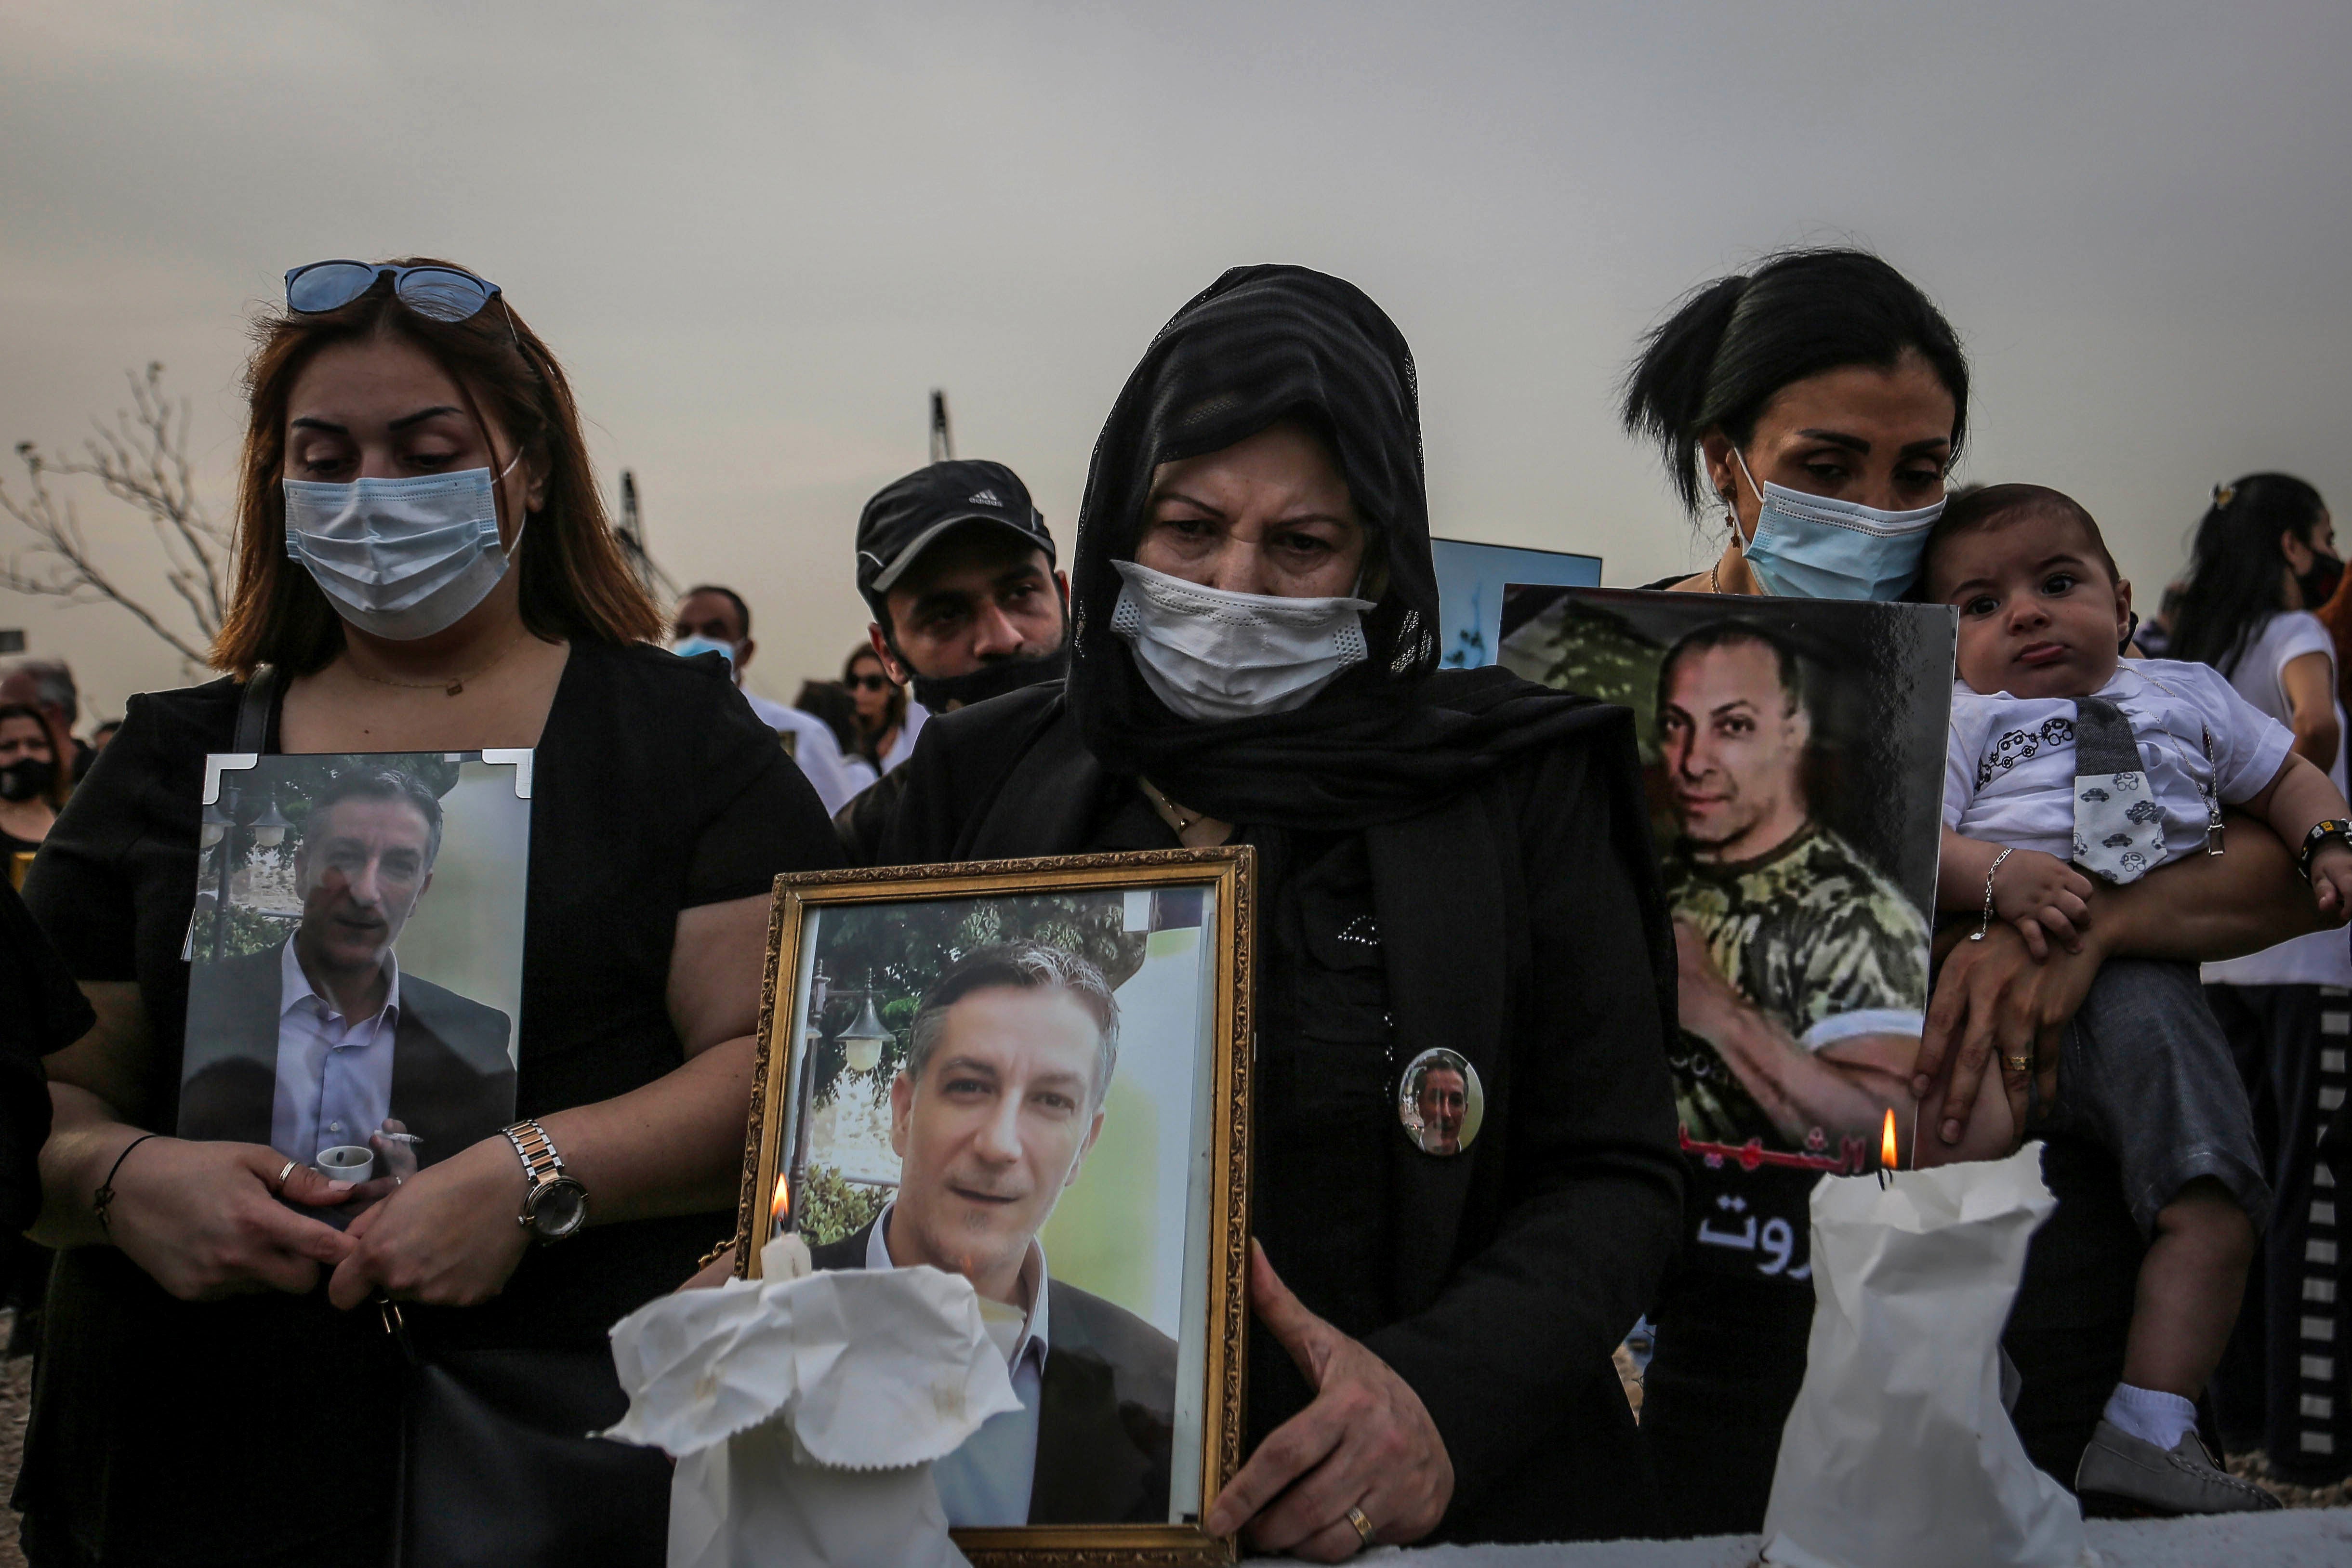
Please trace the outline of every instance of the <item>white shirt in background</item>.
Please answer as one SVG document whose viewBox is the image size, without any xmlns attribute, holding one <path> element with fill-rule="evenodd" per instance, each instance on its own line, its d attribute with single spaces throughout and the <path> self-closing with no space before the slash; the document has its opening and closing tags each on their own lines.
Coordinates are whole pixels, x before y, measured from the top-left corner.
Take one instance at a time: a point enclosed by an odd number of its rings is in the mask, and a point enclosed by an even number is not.
<svg viewBox="0 0 2352 1568">
<path fill-rule="evenodd" d="M 887 773 L 900 766 L 911 757 L 919 731 L 930 716 L 926 708 L 909 695 L 898 737 L 890 747 L 883 756 L 880 772 Z"/>
<path fill-rule="evenodd" d="M 2293 716 L 2283 682 L 2283 670 L 2296 658 L 2316 652 L 2328 659 L 2328 690 L 2337 689 L 2333 640 L 2317 617 L 2306 612 L 2277 612 L 2261 627 L 2230 674 L 2231 684 L 2246 701 L 2291 728 Z M 2238 985 L 2315 984 L 2337 987 L 2352 986 L 2352 936 L 2341 929 L 2313 933 L 2237 959 L 2201 966 L 2206 982 Z M 2340 792 L 2347 787 L 2345 711 L 2339 698 L 2335 704 L 2339 742 L 2328 774 Z"/>
<path fill-rule="evenodd" d="M 845 769 L 845 761 L 831 727 L 813 714 L 767 699 L 746 690 L 742 694 L 757 716 L 781 737 L 792 737 L 792 757 L 817 793 L 828 815 L 836 812 L 865 786 Z"/>
</svg>

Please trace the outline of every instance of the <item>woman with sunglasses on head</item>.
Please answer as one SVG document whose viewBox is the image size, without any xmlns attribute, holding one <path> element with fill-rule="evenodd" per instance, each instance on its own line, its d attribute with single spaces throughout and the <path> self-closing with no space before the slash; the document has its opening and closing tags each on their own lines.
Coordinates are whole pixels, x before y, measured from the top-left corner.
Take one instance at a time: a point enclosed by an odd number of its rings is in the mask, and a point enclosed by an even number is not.
<svg viewBox="0 0 2352 1568">
<path fill-rule="evenodd" d="M 1212 1531 L 1241 1531 L 1252 1549 L 1332 1562 L 1375 1543 L 1654 1535 L 1660 1521 L 1610 1352 L 1636 1317 L 1671 1248 L 1680 1186 L 1663 1049 L 1671 1012 L 1673 954 L 1650 859 L 1628 715 L 1488 670 L 1437 671 L 1437 605 L 1412 357 L 1395 324 L 1353 285 L 1299 267 L 1265 265 L 1229 271 L 1162 329 L 1118 399 L 1100 437 L 1078 527 L 1070 676 L 931 719 L 884 846 L 884 864 L 1248 842 L 1260 855 L 1251 1302 L 1244 1467 L 1204 1514 Z M 1454 1137 L 1400 1111 L 1432 1075 L 1459 1085 L 1484 1115 Z"/>
<path fill-rule="evenodd" d="M 623 1405 L 602 1345 L 609 1324 L 688 1270 L 736 1198 L 770 882 L 777 872 L 837 864 L 839 849 L 816 798 L 712 660 L 681 661 L 652 645 L 665 627 L 616 549 L 595 491 L 570 388 L 553 356 L 488 283 L 446 264 L 320 264 L 288 275 L 288 310 L 261 322 L 250 367 L 235 594 L 212 656 L 227 679 L 132 700 L 122 729 L 55 829 L 26 894 L 98 1009 L 99 1028 L 50 1063 L 57 1124 L 42 1155 L 46 1205 L 37 1235 L 62 1251 L 18 1500 L 36 1563 L 381 1563 L 392 1532 L 402 1431 L 403 1362 L 373 1301 L 399 1302 L 420 1354 L 525 1349 L 566 1369 L 556 1435 L 575 1437 Z M 437 1157 L 337 1229 L 288 1205 L 348 1206 L 316 1171 L 267 1146 L 173 1138 L 189 971 L 181 956 L 197 877 L 198 804 L 207 753 L 453 751 L 535 750 L 516 1129 Z M 561 1497 L 512 1497 L 495 1523 L 515 1561 L 659 1561 L 667 1492 L 659 1461 Z M 400 1500 L 411 1522 L 459 1505 L 415 1492 Z M 570 1182 L 551 1177 L 542 1140 Z"/>
<path fill-rule="evenodd" d="M 1648 339 L 1627 376 L 1622 414 L 1628 432 L 1658 444 L 1679 497 L 1695 517 L 1708 496 L 1719 507 L 1726 543 L 1707 569 L 1644 586 L 1689 591 L 1887 601 L 1909 594 L 1967 428 L 1969 368 L 1955 332 L 1925 293 L 1881 258 L 1853 249 L 1790 251 L 1695 290 Z M 2063 1033 L 2106 957 L 2200 958 L 2243 952 L 2309 928 L 2311 903 L 2277 838 L 2258 821 L 2232 821 L 2227 855 L 2162 865 L 2129 887 L 2098 886 L 2082 949 L 2034 960 L 2012 925 L 1949 949 L 1913 1031 L 1873 1036 L 1865 1060 L 1828 1046 L 1777 1064 L 1792 1101 L 1844 1079 L 1910 1115 L 1913 1098 L 1946 1085 L 1943 1124 L 1918 1131 L 1951 1154 L 1982 1135 L 1974 1115 L 1980 1092 L 2006 1092 L 2016 1126 L 2025 1124 L 2029 1083 L 2040 1073 L 2048 1103 Z M 1789 1259 L 1769 1272 L 1743 1254 L 1702 1244 L 1701 1231 L 1716 1213 L 1778 1207 L 1804 1235 L 1804 1172 L 1709 1170 L 1694 1159 L 1683 1247 L 1655 1308 L 1656 1346 L 1644 1380 L 1643 1434 L 1682 1533 L 1738 1533 L 1760 1529 L 1783 1424 L 1802 1376 L 1814 1287 Z M 2142 1238 L 2121 1203 L 2114 1164 L 2054 1152 L 2046 1166 L 2063 1205 L 2041 1238 L 2014 1322 L 2052 1322 L 2052 1331 L 2011 1339 L 2028 1391 L 2016 1414 L 2036 1460 L 2070 1481 L 2118 1374 Z M 1677 1053 L 1678 1075 L 1712 1065 L 1690 1051 Z M 2068 1269 L 2082 1291 L 2048 1286 Z M 2096 1287 L 2126 1281 L 2120 1301 Z"/>
</svg>

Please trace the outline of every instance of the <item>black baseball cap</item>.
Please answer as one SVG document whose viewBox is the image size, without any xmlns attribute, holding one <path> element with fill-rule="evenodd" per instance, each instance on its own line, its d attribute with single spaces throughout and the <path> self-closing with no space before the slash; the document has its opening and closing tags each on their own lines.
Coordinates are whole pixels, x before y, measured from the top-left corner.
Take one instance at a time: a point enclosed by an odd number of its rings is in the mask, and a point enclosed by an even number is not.
<svg viewBox="0 0 2352 1568">
<path fill-rule="evenodd" d="M 932 464 L 894 482 L 871 497 L 862 511 L 856 533 L 856 582 L 878 619 L 884 619 L 885 596 L 924 550 L 951 528 L 971 522 L 987 522 L 1009 530 L 1055 562 L 1055 543 L 1023 482 L 1004 465 L 983 460 L 950 460 Z"/>
</svg>

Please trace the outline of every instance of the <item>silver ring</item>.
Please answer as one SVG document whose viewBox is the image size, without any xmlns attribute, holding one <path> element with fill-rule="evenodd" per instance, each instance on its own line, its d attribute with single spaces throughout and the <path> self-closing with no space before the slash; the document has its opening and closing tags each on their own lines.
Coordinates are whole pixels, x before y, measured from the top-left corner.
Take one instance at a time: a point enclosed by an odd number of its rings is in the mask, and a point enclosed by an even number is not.
<svg viewBox="0 0 2352 1568">
<path fill-rule="evenodd" d="M 278 1173 L 274 1185 L 275 1190 L 281 1193 L 288 1178 L 299 1166 L 299 1162 L 289 1158 Z"/>
<path fill-rule="evenodd" d="M 1374 1543 L 1374 1528 L 1371 1522 L 1360 1508 L 1352 1506 L 1344 1512 L 1346 1521 L 1357 1532 L 1367 1548 Z"/>
</svg>

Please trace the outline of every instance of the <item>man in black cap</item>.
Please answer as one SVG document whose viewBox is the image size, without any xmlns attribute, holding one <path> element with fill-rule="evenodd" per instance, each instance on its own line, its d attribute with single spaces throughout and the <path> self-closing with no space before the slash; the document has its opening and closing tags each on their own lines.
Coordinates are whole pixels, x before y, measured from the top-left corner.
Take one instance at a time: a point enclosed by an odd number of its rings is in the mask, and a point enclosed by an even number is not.
<svg viewBox="0 0 2352 1568">
<path fill-rule="evenodd" d="M 1067 577 L 1055 568 L 1055 543 L 1022 481 L 1004 465 L 976 459 L 934 463 L 884 487 L 863 508 L 856 535 L 857 585 L 876 618 L 868 633 L 890 679 L 913 685 L 908 729 L 919 725 L 921 711 L 943 712 L 1066 674 Z M 872 864 L 903 782 L 903 770 L 894 770 L 842 809 L 835 821 L 855 864 Z"/>
</svg>

